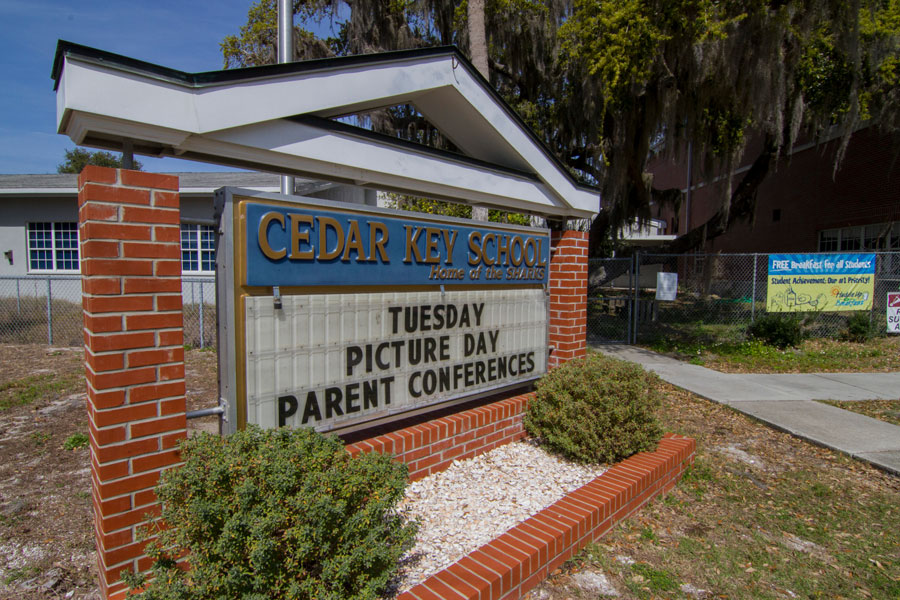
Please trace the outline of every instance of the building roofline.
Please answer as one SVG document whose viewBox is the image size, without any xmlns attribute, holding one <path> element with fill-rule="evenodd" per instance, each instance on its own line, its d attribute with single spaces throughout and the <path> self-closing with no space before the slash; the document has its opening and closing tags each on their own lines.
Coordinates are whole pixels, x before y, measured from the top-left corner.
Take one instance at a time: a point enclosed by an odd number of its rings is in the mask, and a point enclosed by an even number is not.
<svg viewBox="0 0 900 600">
<path fill-rule="evenodd" d="M 152 77 L 192 88 L 202 88 L 238 82 L 272 78 L 286 75 L 334 70 L 355 66 L 393 63 L 423 58 L 447 56 L 461 63 L 480 85 L 556 166 L 572 185 L 580 190 L 599 194 L 600 187 L 578 180 L 562 161 L 507 102 L 471 63 L 456 46 L 443 46 L 315 59 L 285 63 L 192 73 L 178 70 L 118 54 L 59 39 L 51 72 L 55 90 L 57 90 L 67 56 Z M 489 164 L 492 169 L 503 169 L 499 165 Z M 430 147 L 410 142 L 420 149 Z"/>
</svg>

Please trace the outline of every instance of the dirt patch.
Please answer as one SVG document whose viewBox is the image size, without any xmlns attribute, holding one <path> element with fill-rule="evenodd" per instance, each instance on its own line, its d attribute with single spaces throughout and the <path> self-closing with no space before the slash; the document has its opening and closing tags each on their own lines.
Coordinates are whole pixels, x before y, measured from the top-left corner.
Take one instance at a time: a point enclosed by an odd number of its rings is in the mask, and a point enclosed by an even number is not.
<svg viewBox="0 0 900 600">
<path fill-rule="evenodd" d="M 63 449 L 69 439 L 71 446 L 88 433 L 82 348 L 51 348 L 35 345 L 0 345 L 0 598 L 44 599 L 48 598 L 99 599 L 95 564 L 96 558 L 92 528 L 92 506 L 90 488 L 89 449 L 83 445 L 73 450 Z M 188 410 L 215 406 L 217 395 L 216 352 L 191 350 L 185 354 Z M 189 421 L 189 430 L 205 429 L 218 431 L 217 419 L 212 417 Z"/>
<path fill-rule="evenodd" d="M 778 598 L 803 597 L 900 598 L 900 481 L 862 463 L 770 429 L 726 407 L 714 404 L 668 385 L 662 419 L 666 430 L 694 437 L 698 441 L 697 462 L 671 494 L 641 511 L 552 575 L 531 598 L 605 598 L 611 588 L 623 598 Z M 87 449 L 63 450 L 67 438 L 87 431 L 81 349 L 49 349 L 44 346 L 0 346 L 0 402 L 38 385 L 37 397 L 0 410 L 0 598 L 46 599 L 53 598 L 98 599 Z M 216 353 L 192 349 L 185 354 L 188 409 L 215 406 L 217 392 Z M 189 428 L 217 429 L 215 417 L 189 423 Z"/>
<path fill-rule="evenodd" d="M 797 597 L 892 598 L 900 596 L 900 535 L 895 524 L 900 520 L 900 480 L 862 463 L 766 427 L 726 407 L 712 403 L 668 385 L 663 413 L 666 429 L 694 437 L 698 443 L 696 464 L 668 496 L 651 504 L 559 569 L 528 597 L 550 600 L 599 597 L 584 589 L 574 575 L 583 571 L 602 573 L 620 598 L 790 598 Z"/>
</svg>

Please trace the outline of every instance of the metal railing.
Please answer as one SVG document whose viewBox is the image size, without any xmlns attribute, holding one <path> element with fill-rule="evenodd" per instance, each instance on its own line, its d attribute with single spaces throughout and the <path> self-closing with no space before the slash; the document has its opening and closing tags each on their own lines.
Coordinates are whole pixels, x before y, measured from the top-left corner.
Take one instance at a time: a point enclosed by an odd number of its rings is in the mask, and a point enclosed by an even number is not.
<svg viewBox="0 0 900 600">
<path fill-rule="evenodd" d="M 594 343 L 648 343 L 661 337 L 713 341 L 736 341 L 744 338 L 749 325 L 766 312 L 769 253 L 719 254 L 659 254 L 638 252 L 630 258 L 595 259 L 589 260 L 588 301 L 588 341 Z M 876 260 L 873 304 L 869 312 L 870 322 L 884 331 L 887 292 L 900 290 L 900 252 L 877 252 Z M 806 331 L 814 337 L 837 336 L 845 332 L 851 312 L 810 312 L 801 313 Z M 657 273 L 677 273 L 677 295 L 674 301 L 656 300 Z"/>
<path fill-rule="evenodd" d="M 0 343 L 15 344 L 45 344 L 53 346 L 80 346 L 83 342 L 83 315 L 81 303 L 82 288 L 80 275 L 29 275 L 25 276 L 0 276 Z M 184 344 L 197 347 L 215 346 L 216 339 L 215 278 L 194 276 L 182 278 L 182 288 L 184 323 Z"/>
</svg>

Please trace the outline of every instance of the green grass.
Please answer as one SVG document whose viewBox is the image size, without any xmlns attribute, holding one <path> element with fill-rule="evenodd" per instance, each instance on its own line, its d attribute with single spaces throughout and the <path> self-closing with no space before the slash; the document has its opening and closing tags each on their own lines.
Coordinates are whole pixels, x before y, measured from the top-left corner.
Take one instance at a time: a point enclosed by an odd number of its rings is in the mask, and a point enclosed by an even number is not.
<svg viewBox="0 0 900 600">
<path fill-rule="evenodd" d="M 827 339 L 805 340 L 796 348 L 779 349 L 756 340 L 728 342 L 680 341 L 676 339 L 659 339 L 650 344 L 649 348 L 657 352 L 674 354 L 691 363 L 723 371 L 740 372 L 827 372 L 856 371 L 884 371 L 900 369 L 900 344 L 898 338 L 877 338 L 864 343 L 859 343 Z"/>
<path fill-rule="evenodd" d="M 640 597 L 652 597 L 661 592 L 670 592 L 678 589 L 679 585 L 678 581 L 675 575 L 665 570 L 655 568 L 645 563 L 636 563 L 631 566 L 632 576 L 626 580 L 629 589 Z"/>
<path fill-rule="evenodd" d="M 62 377 L 52 374 L 31 375 L 24 378 L 0 384 L 0 412 L 15 406 L 21 406 L 30 404 L 40 398 L 61 393 L 73 385 L 74 381 L 71 377 Z"/>
<path fill-rule="evenodd" d="M 15 568 L 7 570 L 2 582 L 6 585 L 9 585 L 17 581 L 29 579 L 38 575 L 41 570 L 35 566 L 27 566 L 20 568 Z"/>
<path fill-rule="evenodd" d="M 35 431 L 30 434 L 30 437 L 36 446 L 41 446 L 51 438 L 51 434 L 46 432 Z"/>
<path fill-rule="evenodd" d="M 79 432 L 74 434 L 73 434 L 66 439 L 63 445 L 63 450 L 72 451 L 88 446 L 89 441 L 88 436 L 83 433 Z"/>
<path fill-rule="evenodd" d="M 670 387 L 661 415 L 666 430 L 694 437 L 698 444 L 697 457 L 678 485 L 669 495 L 651 503 L 573 559 L 573 569 L 601 570 L 625 598 L 659 598 L 687 600 L 695 596 L 681 588 L 687 584 L 706 592 L 702 597 L 744 600 L 791 598 L 900 598 L 900 482 L 846 456 L 813 446 L 767 428 L 727 408 L 712 404 Z M 751 466 L 723 449 L 735 445 L 757 459 Z M 551 598 L 580 597 L 569 588 Z"/>
</svg>

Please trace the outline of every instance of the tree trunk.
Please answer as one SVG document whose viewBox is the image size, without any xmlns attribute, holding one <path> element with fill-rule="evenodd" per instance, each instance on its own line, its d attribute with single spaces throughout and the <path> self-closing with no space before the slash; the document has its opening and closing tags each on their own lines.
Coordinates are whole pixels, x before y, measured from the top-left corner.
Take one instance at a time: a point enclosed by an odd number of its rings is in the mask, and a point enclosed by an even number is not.
<svg viewBox="0 0 900 600">
<path fill-rule="evenodd" d="M 485 21 L 485 4 L 484 0 L 468 0 L 467 6 L 468 28 L 470 52 L 473 65 L 486 80 L 490 81 L 488 61 L 488 51 L 486 38 Z"/>
</svg>

